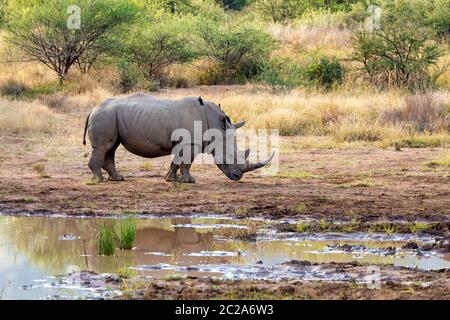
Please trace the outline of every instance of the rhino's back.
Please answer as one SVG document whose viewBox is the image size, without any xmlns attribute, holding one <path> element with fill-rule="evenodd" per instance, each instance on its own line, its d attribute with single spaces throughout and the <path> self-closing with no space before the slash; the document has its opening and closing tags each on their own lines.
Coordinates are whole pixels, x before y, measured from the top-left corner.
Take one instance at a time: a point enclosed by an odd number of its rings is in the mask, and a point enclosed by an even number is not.
<svg viewBox="0 0 450 320">
<path fill-rule="evenodd" d="M 193 124 L 195 120 L 199 121 L 203 120 L 201 109 L 197 99 L 193 98 L 185 98 L 181 100 L 168 100 L 155 98 L 147 95 L 140 94 L 122 98 L 114 99 L 104 106 L 105 111 L 114 113 L 116 117 L 119 138 L 121 143 L 131 152 L 146 157 L 155 157 L 170 154 L 172 147 L 171 136 L 174 130 L 179 128 L 183 128 L 193 132 Z"/>
</svg>

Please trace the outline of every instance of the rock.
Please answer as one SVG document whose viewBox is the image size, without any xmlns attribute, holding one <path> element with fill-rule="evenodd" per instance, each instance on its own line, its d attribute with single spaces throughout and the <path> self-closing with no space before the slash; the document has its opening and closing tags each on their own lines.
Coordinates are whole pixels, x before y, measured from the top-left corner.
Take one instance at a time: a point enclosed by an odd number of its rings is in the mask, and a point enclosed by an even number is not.
<svg viewBox="0 0 450 320">
<path fill-rule="evenodd" d="M 401 248 L 404 249 L 411 249 L 415 250 L 419 248 L 418 244 L 415 242 L 411 241 L 407 243 Z"/>
</svg>

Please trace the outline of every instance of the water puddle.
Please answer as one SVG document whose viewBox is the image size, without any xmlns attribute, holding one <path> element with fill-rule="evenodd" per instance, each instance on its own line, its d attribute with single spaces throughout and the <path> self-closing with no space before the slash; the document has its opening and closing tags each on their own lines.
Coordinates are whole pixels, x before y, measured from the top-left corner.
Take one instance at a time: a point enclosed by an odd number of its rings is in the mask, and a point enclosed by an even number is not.
<svg viewBox="0 0 450 320">
<path fill-rule="evenodd" d="M 357 262 L 373 265 L 387 264 L 427 270 L 450 269 L 450 254 L 436 247 L 434 237 L 407 235 L 363 233 L 321 234 L 278 233 L 269 227 L 271 222 L 263 219 L 240 220 L 227 217 L 198 215 L 190 217 L 183 216 L 167 218 L 149 217 L 138 217 L 136 239 L 132 250 L 116 251 L 116 256 L 98 256 L 97 236 L 102 226 L 113 218 L 96 218 L 32 216 L 0 216 L 0 299 L 63 299 L 80 298 L 93 299 L 110 298 L 120 295 L 120 283 L 112 274 L 158 278 L 173 276 L 206 276 L 230 279 L 275 279 L 286 278 L 293 279 L 349 281 L 356 278 L 354 274 L 331 268 L 329 263 L 346 263 Z M 293 260 L 307 263 L 285 263 Z"/>
</svg>

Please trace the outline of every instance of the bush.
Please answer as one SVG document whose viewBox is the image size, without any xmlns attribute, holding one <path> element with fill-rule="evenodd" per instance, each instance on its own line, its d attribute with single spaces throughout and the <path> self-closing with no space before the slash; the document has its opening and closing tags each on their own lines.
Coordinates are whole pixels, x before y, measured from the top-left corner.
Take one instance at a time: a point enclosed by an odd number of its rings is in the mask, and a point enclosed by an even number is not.
<svg viewBox="0 0 450 320">
<path fill-rule="evenodd" d="M 0 86 L 0 93 L 1 95 L 14 97 L 16 98 L 25 95 L 28 89 L 23 83 L 12 80 L 8 80 L 8 81 Z"/>
<path fill-rule="evenodd" d="M 428 3 L 430 7 L 430 11 L 428 15 L 427 19 L 431 27 L 437 32 L 439 36 L 448 38 L 450 35 L 450 1 L 446 0 L 435 0 Z"/>
<path fill-rule="evenodd" d="M 198 47 L 203 49 L 202 54 L 212 60 L 211 68 L 208 72 L 216 83 L 229 83 L 254 78 L 261 71 L 260 67 L 263 61 L 268 60 L 270 54 L 275 47 L 275 43 L 271 36 L 267 33 L 253 24 L 242 22 L 237 20 L 231 21 L 227 19 L 224 21 L 216 21 L 203 19 L 198 28 L 199 35 L 200 39 Z"/>
<path fill-rule="evenodd" d="M 354 46 L 355 53 L 353 59 L 363 64 L 363 69 L 370 81 L 379 87 L 403 86 L 412 89 L 425 89 L 434 85 L 441 72 L 430 73 L 430 67 L 436 67 L 439 58 L 442 54 L 438 49 L 437 44 L 431 40 L 435 37 L 435 33 L 427 24 L 422 15 L 423 11 L 417 9 L 416 2 L 395 0 L 383 3 L 380 28 L 372 30 L 364 30 L 356 32 Z"/>
<path fill-rule="evenodd" d="M 270 86 L 274 89 L 281 89 L 285 90 L 294 88 L 299 86 L 305 83 L 305 79 L 304 76 L 305 72 L 304 67 L 300 65 L 293 62 L 287 58 L 274 58 L 266 62 L 261 65 L 261 71 L 257 78 L 256 77 L 257 82 Z"/>
<path fill-rule="evenodd" d="M 309 7 L 311 6 L 310 1 L 308 0 L 257 0 L 255 4 L 255 9 L 262 17 L 275 23 L 285 23 L 289 20 L 297 18 Z"/>
<path fill-rule="evenodd" d="M 124 57 L 128 59 L 130 63 L 135 63 L 142 72 L 147 80 L 156 80 L 161 79 L 161 74 L 164 68 L 176 63 L 185 63 L 191 61 L 198 56 L 198 51 L 193 42 L 192 28 L 194 30 L 194 20 L 187 17 L 182 17 L 164 16 L 147 26 L 141 25 L 136 27 L 126 41 L 125 48 L 123 53 Z"/>
<path fill-rule="evenodd" d="M 137 85 L 142 81 L 143 77 L 142 73 L 136 66 L 130 63 L 126 62 L 120 62 L 117 67 L 119 72 L 119 84 L 120 92 L 126 93 L 136 88 Z"/>
<path fill-rule="evenodd" d="M 320 86 L 328 90 L 329 90 L 338 85 L 341 84 L 344 76 L 344 69 L 336 58 L 331 59 L 326 57 L 322 57 L 316 62 L 314 62 L 307 67 L 306 74 L 307 79 L 317 86 Z"/>
<path fill-rule="evenodd" d="M 380 119 L 382 123 L 389 123 L 403 126 L 411 130 L 423 133 L 426 132 L 431 133 L 444 130 L 447 130 L 450 123 L 450 116 L 446 107 L 436 99 L 434 95 L 427 93 L 429 94 L 417 94 L 412 96 L 406 97 L 404 106 L 391 109 L 386 111 L 382 114 Z"/>
<path fill-rule="evenodd" d="M 246 6 L 249 1 L 247 0 L 214 0 L 224 8 L 230 10 L 240 10 L 244 7 Z"/>
</svg>

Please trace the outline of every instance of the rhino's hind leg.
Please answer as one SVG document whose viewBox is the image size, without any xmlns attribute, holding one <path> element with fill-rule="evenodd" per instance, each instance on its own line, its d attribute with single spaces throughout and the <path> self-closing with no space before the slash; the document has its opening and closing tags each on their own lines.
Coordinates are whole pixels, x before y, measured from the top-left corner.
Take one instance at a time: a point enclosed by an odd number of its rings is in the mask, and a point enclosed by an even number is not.
<svg viewBox="0 0 450 320">
<path fill-rule="evenodd" d="M 107 152 L 105 158 L 103 162 L 103 169 L 108 172 L 109 176 L 108 180 L 111 181 L 123 181 L 124 179 L 122 176 L 117 173 L 115 166 L 115 153 L 120 143 L 116 142 L 112 148 Z"/>
<path fill-rule="evenodd" d="M 91 170 L 93 174 L 93 179 L 98 181 L 100 182 L 104 181 L 104 180 L 101 169 L 102 169 L 102 166 L 107 150 L 102 149 L 94 148 L 90 159 L 88 163 L 88 165 Z"/>
<path fill-rule="evenodd" d="M 191 165 L 192 164 L 181 164 L 180 169 L 181 175 L 178 181 L 181 183 L 195 183 L 195 178 L 191 176 L 190 172 L 189 172 Z"/>
<path fill-rule="evenodd" d="M 165 180 L 169 182 L 174 182 L 178 181 L 179 177 L 178 178 L 177 172 L 180 166 L 172 162 L 171 165 L 169 172 L 165 175 Z"/>
</svg>

